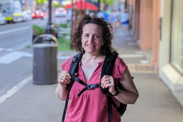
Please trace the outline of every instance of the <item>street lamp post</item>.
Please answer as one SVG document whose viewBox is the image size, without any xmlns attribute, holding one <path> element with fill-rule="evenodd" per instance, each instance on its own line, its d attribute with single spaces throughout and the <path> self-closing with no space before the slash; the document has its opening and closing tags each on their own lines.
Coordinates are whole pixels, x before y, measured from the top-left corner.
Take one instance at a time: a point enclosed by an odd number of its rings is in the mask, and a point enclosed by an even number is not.
<svg viewBox="0 0 183 122">
<path fill-rule="evenodd" d="M 48 22 L 46 28 L 46 34 L 53 34 L 52 23 L 52 8 L 51 3 L 52 5 L 52 0 L 49 0 L 48 3 L 48 7 L 49 13 L 48 18 L 49 16 Z M 47 40 L 47 43 L 51 43 L 51 40 Z"/>
<path fill-rule="evenodd" d="M 100 0 L 97 1 L 98 12 L 100 12 Z"/>
<path fill-rule="evenodd" d="M 73 0 L 72 1 L 72 7 L 71 12 L 72 10 L 71 15 L 71 26 L 70 39 L 70 49 L 74 48 L 73 47 L 71 42 L 73 33 Z"/>
</svg>

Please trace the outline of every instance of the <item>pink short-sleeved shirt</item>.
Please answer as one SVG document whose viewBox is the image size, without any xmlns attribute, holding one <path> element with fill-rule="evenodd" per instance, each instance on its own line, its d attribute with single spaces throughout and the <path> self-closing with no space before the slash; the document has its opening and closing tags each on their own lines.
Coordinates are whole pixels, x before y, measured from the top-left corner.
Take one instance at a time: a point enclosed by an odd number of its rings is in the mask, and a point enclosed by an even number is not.
<svg viewBox="0 0 183 122">
<path fill-rule="evenodd" d="M 106 96 L 104 95 L 99 87 L 89 90 L 84 91 L 81 95 L 82 96 L 78 97 L 78 92 L 79 94 L 81 90 L 85 88 L 86 87 L 77 82 L 74 82 L 74 83 L 70 92 L 69 99 L 70 100 L 69 104 L 67 108 L 67 113 L 66 118 L 64 122 L 107 122 L 108 120 L 108 105 Z M 118 57 L 116 60 L 112 76 L 113 76 L 115 83 L 116 86 L 119 86 L 119 79 L 123 78 L 123 74 L 125 69 L 127 66 L 126 65 L 121 58 Z M 97 67 L 90 78 L 87 84 L 98 84 L 100 83 L 100 79 L 102 68 L 104 61 L 100 62 L 99 62 Z M 120 114 L 116 111 L 114 107 L 112 107 L 112 117 L 111 115 L 112 122 L 121 122 Z M 69 70 L 73 56 L 66 61 L 62 64 L 62 70 L 65 71 L 69 71 Z M 83 81 L 86 82 L 84 76 L 81 66 L 81 61 L 79 64 L 77 77 Z M 117 101 L 113 96 L 113 98 L 115 102 L 118 106 L 120 105 L 119 101 Z"/>
</svg>

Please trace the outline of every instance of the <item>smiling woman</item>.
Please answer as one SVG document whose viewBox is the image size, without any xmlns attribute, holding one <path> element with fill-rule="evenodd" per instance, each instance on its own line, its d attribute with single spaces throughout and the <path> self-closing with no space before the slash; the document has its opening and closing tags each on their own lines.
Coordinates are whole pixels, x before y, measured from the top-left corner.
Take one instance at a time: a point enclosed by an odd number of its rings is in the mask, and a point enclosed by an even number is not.
<svg viewBox="0 0 183 122">
<path fill-rule="evenodd" d="M 58 80 L 58 84 L 55 92 L 61 100 L 66 100 L 66 106 L 67 108 L 68 99 L 70 99 L 70 102 L 68 106 L 66 119 L 64 119 L 66 111 L 66 107 L 63 115 L 62 122 L 121 122 L 121 116 L 124 112 L 126 108 L 126 104 L 134 104 L 138 97 L 138 92 L 134 84 L 130 74 L 126 65 L 121 58 L 117 57 L 117 53 L 113 47 L 111 42 L 113 37 L 112 33 L 112 29 L 111 25 L 102 18 L 98 18 L 94 16 L 85 15 L 81 20 L 77 26 L 74 33 L 72 40 L 72 44 L 74 49 L 78 52 L 80 52 L 80 57 L 76 56 L 70 58 L 62 64 L 62 71 L 59 75 Z M 112 101 L 114 106 L 112 108 Z M 75 69 L 72 67 L 77 67 Z"/>
<path fill-rule="evenodd" d="M 95 25 L 95 27 L 91 28 L 96 30 L 98 31 L 94 33 L 96 34 L 96 33 L 100 34 L 100 41 L 101 39 L 105 42 L 104 43 L 101 48 L 100 51 L 101 54 L 106 55 L 111 53 L 112 52 L 116 52 L 114 48 L 113 48 L 111 44 L 113 43 L 111 42 L 113 37 L 112 32 L 112 25 L 111 27 L 110 23 L 104 21 L 104 19 L 100 19 L 96 17 L 92 17 L 88 15 L 86 15 L 77 26 L 75 30 L 75 32 L 72 39 L 73 39 L 72 42 L 73 46 L 76 50 L 78 52 L 83 52 L 84 54 L 85 50 L 83 50 L 81 43 L 81 38 L 84 36 L 82 35 L 84 30 L 83 29 L 87 30 L 91 27 L 93 26 L 91 25 Z M 86 25 L 88 24 L 88 26 L 87 27 L 83 27 Z M 98 30 L 99 29 L 101 30 Z"/>
</svg>

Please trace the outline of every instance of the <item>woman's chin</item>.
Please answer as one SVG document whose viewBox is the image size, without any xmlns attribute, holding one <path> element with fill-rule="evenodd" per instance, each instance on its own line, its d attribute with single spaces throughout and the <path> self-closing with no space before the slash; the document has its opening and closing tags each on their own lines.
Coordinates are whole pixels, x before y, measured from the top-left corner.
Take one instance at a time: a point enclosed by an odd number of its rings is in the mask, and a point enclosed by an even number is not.
<svg viewBox="0 0 183 122">
<path fill-rule="evenodd" d="M 94 50 L 85 50 L 86 53 L 96 53 L 98 51 Z"/>
</svg>

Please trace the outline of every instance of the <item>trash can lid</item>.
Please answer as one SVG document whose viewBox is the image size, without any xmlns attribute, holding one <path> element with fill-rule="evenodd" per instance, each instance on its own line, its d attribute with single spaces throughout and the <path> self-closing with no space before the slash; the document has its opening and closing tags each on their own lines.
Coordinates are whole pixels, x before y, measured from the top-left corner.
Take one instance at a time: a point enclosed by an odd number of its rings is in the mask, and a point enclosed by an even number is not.
<svg viewBox="0 0 183 122">
<path fill-rule="evenodd" d="M 48 47 L 57 47 L 57 44 L 49 44 L 41 43 L 39 44 L 34 44 L 33 47 L 37 47 L 41 48 Z"/>
</svg>

